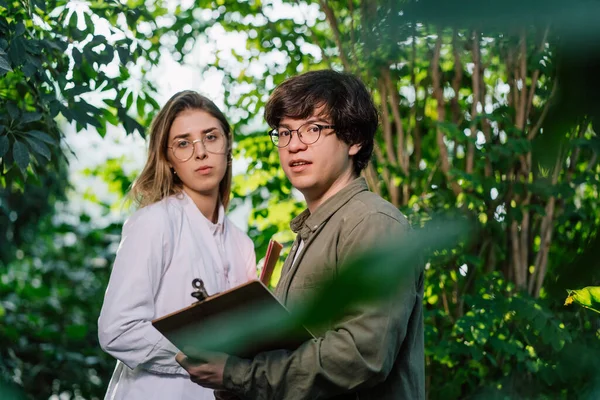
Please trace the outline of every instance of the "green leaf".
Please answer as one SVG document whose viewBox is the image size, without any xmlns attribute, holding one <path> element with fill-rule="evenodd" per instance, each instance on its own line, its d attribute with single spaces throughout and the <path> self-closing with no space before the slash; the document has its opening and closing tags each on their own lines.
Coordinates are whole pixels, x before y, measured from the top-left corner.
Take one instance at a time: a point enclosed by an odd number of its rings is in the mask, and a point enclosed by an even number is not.
<svg viewBox="0 0 600 400">
<path fill-rule="evenodd" d="M 37 153 L 49 160 L 51 159 L 51 153 L 49 149 L 43 142 L 39 142 L 26 137 L 26 141 L 30 144 L 31 148 Z"/>
<path fill-rule="evenodd" d="M 34 3 L 41 11 L 46 12 L 46 1 L 42 0 L 34 0 Z"/>
<path fill-rule="evenodd" d="M 25 32 L 25 25 L 22 23 L 24 22 L 19 22 L 16 27 L 15 31 L 15 35 L 18 36 L 20 36 L 24 34 Z"/>
<path fill-rule="evenodd" d="M 130 92 L 128 96 L 127 96 L 125 109 L 128 110 L 130 109 L 133 103 L 133 92 Z"/>
<path fill-rule="evenodd" d="M 82 62 L 82 54 L 79 49 L 75 48 L 73 48 L 72 52 L 72 56 L 76 66 L 81 64 Z"/>
<path fill-rule="evenodd" d="M 129 60 L 131 57 L 129 52 L 127 48 L 123 47 L 117 47 L 117 51 L 121 64 L 126 65 Z"/>
<path fill-rule="evenodd" d="M 136 105 L 139 118 L 140 117 L 144 117 L 144 111 L 146 102 L 144 100 L 142 96 L 142 94 L 139 94 L 137 98 Z"/>
<path fill-rule="evenodd" d="M 23 174 L 24 174 L 29 164 L 29 152 L 27 147 L 24 143 L 17 141 L 13 145 L 13 157 L 17 165 Z"/>
<path fill-rule="evenodd" d="M 18 107 L 13 103 L 12 102 L 8 102 L 6 105 L 6 108 L 11 119 L 15 120 L 19 120 L 18 119 L 20 115 L 20 111 Z"/>
<path fill-rule="evenodd" d="M 600 313 L 600 286 L 593 287 L 589 286 L 578 290 L 568 290 L 568 296 L 565 301 L 565 305 L 569 305 L 573 303 L 576 303 L 584 307 L 596 312 Z"/>
<path fill-rule="evenodd" d="M 5 54 L 0 54 L 0 70 L 12 71 L 12 69 L 8 61 L 5 57 Z"/>
<path fill-rule="evenodd" d="M 9 148 L 9 140 L 7 136 L 0 136 L 0 158 L 2 158 L 7 152 Z"/>
<path fill-rule="evenodd" d="M 41 113 L 33 112 L 27 112 L 25 113 L 24 113 L 21 119 L 21 124 L 26 124 L 32 122 L 38 121 L 42 118 L 42 114 Z"/>
<path fill-rule="evenodd" d="M 41 141 L 49 144 L 54 145 L 56 144 L 56 140 L 49 135 L 45 133 L 38 130 L 32 130 L 25 133 L 25 134 Z"/>
<path fill-rule="evenodd" d="M 16 37 L 11 41 L 8 54 L 10 59 L 15 66 L 19 66 L 23 64 L 26 58 L 26 52 L 25 48 L 24 41 L 21 37 Z"/>
<path fill-rule="evenodd" d="M 29 62 L 28 62 L 21 68 L 25 76 L 28 78 L 32 77 L 38 70 L 38 68 L 33 64 Z"/>
</svg>

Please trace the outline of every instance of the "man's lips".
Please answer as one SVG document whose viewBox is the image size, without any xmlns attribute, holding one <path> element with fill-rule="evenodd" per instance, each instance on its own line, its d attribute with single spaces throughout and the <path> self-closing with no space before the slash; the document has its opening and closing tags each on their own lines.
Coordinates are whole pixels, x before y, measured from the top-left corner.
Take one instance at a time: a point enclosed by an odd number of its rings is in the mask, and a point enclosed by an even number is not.
<svg viewBox="0 0 600 400">
<path fill-rule="evenodd" d="M 312 164 L 310 161 L 299 159 L 301 160 L 294 160 L 289 162 L 288 165 L 291 167 L 295 167 Z"/>
<path fill-rule="evenodd" d="M 294 160 L 290 162 L 289 161 L 288 166 L 289 166 L 291 171 L 295 173 L 299 173 L 307 169 L 312 163 L 306 160 Z"/>
</svg>

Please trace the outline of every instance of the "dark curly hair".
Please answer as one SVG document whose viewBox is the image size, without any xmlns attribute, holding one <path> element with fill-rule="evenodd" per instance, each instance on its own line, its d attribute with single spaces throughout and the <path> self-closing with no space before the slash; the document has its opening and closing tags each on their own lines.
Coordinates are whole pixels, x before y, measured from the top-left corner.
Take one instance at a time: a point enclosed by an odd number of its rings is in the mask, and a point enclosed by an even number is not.
<svg viewBox="0 0 600 400">
<path fill-rule="evenodd" d="M 335 126 L 336 135 L 344 142 L 349 145 L 360 144 L 361 148 L 357 154 L 353 156 L 353 165 L 354 173 L 358 176 L 363 169 L 367 166 L 372 154 L 375 134 L 378 124 L 378 113 L 370 94 L 361 80 L 350 74 L 337 72 L 332 70 L 319 70 L 305 73 L 288 79 L 278 86 L 272 93 L 265 107 L 265 119 L 272 128 L 277 128 L 283 118 L 304 119 L 311 117 L 317 108 L 323 107 L 321 114 L 328 117 Z"/>
</svg>

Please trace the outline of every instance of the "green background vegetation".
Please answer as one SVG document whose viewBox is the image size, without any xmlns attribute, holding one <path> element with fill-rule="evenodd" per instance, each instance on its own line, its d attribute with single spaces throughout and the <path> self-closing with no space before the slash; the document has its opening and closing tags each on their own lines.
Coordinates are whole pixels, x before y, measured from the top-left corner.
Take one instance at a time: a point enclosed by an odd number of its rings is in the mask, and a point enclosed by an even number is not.
<svg viewBox="0 0 600 400">
<path fill-rule="evenodd" d="M 75 190 L 68 179 L 63 127 L 67 121 L 80 130 L 92 127 L 102 136 L 111 124 L 132 135 L 143 135 L 159 105 L 155 100 L 157 89 L 149 80 L 129 74 L 133 65 L 145 73 L 158 65 L 161 52 L 170 52 L 176 60 L 184 62 L 194 44 L 214 25 L 247 37 L 247 53 L 234 54 L 237 64 L 225 63 L 219 56 L 205 69 L 224 73 L 226 111 L 236 130 L 235 159 L 249 161 L 248 172 L 234 179 L 234 207 L 250 201 L 249 231 L 261 259 L 271 237 L 290 243 L 289 219 L 302 209 L 285 178 L 260 119 L 268 93 L 286 77 L 312 69 L 333 68 L 358 74 L 367 84 L 382 112 L 374 158 L 365 175 L 372 189 L 400 208 L 418 229 L 440 213 L 474 221 L 468 235 L 448 244 L 441 235 L 429 237 L 432 250 L 426 264 L 425 321 L 428 398 L 594 399 L 600 397 L 600 315 L 577 305 L 564 306 L 567 290 L 599 285 L 599 213 L 600 91 L 600 3 L 596 1 L 315 1 L 270 3 L 258 1 L 198 1 L 169 10 L 167 2 L 115 1 L 82 2 L 76 10 L 64 1 L 0 1 L 0 375 L 6 383 L 0 395 L 41 399 L 63 393 L 73 397 L 102 398 L 115 362 L 98 347 L 96 324 L 122 223 L 101 224 L 89 215 L 71 211 L 66 197 Z M 108 159 L 106 164 L 88 173 L 103 178 L 121 199 L 136 174 L 125 174 L 118 159 Z M 293 18 L 276 18 L 274 8 L 299 7 Z M 111 27 L 110 39 L 98 33 L 99 20 Z M 388 264 L 385 250 L 374 258 L 373 265 Z M 377 284 L 365 287 L 368 297 L 378 292 Z M 114 205 L 98 203 L 107 216 Z M 398 276 L 391 267 L 381 277 Z"/>
</svg>

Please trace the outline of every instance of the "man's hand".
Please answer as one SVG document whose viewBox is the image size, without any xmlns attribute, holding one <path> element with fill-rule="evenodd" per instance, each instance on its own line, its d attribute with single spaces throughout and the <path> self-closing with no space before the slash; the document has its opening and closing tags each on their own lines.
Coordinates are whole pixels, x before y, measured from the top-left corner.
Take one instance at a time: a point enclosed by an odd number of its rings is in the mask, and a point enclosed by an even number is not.
<svg viewBox="0 0 600 400">
<path fill-rule="evenodd" d="M 203 352 L 200 354 L 194 354 L 193 358 L 190 358 L 181 352 L 176 355 L 176 361 L 189 373 L 191 381 L 206 388 L 217 389 L 222 389 L 223 385 L 223 374 L 228 355 L 224 353 L 210 352 Z"/>
</svg>

